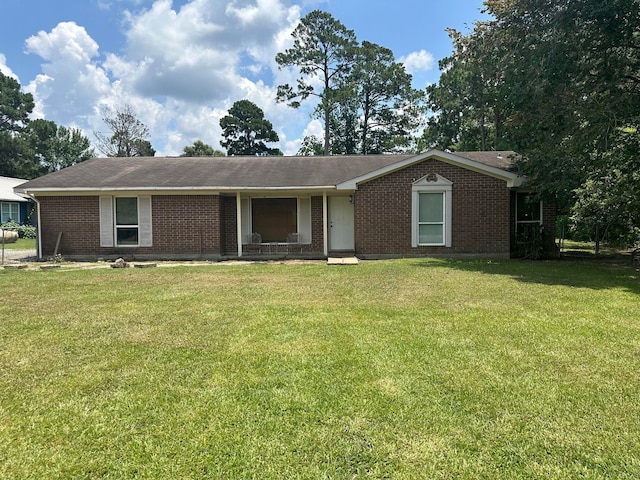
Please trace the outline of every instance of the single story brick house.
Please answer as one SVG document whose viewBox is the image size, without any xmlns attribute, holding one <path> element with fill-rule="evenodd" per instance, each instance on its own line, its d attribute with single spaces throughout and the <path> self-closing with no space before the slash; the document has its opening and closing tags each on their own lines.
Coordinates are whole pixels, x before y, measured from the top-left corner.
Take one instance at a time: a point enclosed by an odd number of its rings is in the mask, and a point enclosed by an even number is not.
<svg viewBox="0 0 640 480">
<path fill-rule="evenodd" d="M 314 258 L 348 254 L 364 258 L 425 256 L 460 256 L 509 257 L 514 247 L 515 232 L 530 225 L 540 225 L 548 231 L 555 232 L 555 208 L 551 205 L 530 201 L 525 179 L 513 170 L 514 152 L 447 152 L 432 150 L 415 155 L 276 157 L 204 157 L 96 158 L 27 182 L 16 189 L 36 201 L 39 227 L 39 256 L 44 259 L 58 252 L 68 259 L 218 259 L 266 256 L 292 256 Z"/>
<path fill-rule="evenodd" d="M 26 180 L 17 178 L 0 176 L 0 224 L 4 224 L 11 221 L 21 224 L 27 223 L 33 202 L 29 199 L 19 195 L 14 192 L 15 187 L 26 182 Z"/>
</svg>

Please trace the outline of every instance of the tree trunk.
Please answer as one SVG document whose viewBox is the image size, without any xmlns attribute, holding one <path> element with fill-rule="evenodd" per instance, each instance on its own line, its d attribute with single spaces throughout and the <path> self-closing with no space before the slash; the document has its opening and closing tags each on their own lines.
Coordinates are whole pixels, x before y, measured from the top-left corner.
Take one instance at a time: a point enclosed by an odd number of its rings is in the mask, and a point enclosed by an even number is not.
<svg viewBox="0 0 640 480">
<path fill-rule="evenodd" d="M 325 133 L 324 138 L 324 155 L 330 155 L 330 109 L 328 105 L 325 105 L 324 112 Z"/>
<path fill-rule="evenodd" d="M 330 156 L 330 132 L 331 110 L 331 99 L 330 97 L 332 93 L 330 89 L 330 75 L 329 66 L 327 61 L 325 58 L 324 67 L 324 88 L 323 101 L 325 130 L 324 141 L 324 156 Z"/>
</svg>

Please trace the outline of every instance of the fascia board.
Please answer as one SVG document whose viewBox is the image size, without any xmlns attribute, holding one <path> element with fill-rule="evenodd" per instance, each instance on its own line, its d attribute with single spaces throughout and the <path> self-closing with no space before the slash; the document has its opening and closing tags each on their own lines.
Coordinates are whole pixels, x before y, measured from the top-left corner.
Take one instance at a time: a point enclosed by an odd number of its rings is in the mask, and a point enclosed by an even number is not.
<svg viewBox="0 0 640 480">
<path fill-rule="evenodd" d="M 315 186 L 311 187 L 305 186 L 269 187 L 174 187 L 170 188 L 154 187 L 133 187 L 121 188 L 105 187 L 99 188 L 75 187 L 54 189 L 50 188 L 37 188 L 24 190 L 24 194 L 32 196 L 64 196 L 70 194 L 80 194 L 89 195 L 109 193 L 151 193 L 171 195 L 182 194 L 187 193 L 191 194 L 212 195 L 223 193 L 242 192 L 289 192 L 293 191 L 300 192 L 320 192 L 330 190 L 335 190 L 335 185 L 328 186 Z"/>
</svg>

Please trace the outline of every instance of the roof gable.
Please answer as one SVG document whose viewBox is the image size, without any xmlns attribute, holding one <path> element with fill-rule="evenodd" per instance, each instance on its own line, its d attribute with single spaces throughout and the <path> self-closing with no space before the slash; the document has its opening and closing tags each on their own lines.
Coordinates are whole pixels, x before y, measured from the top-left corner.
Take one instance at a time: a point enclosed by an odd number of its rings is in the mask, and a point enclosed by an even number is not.
<svg viewBox="0 0 640 480">
<path fill-rule="evenodd" d="M 366 182 L 386 175 L 423 161 L 433 159 L 491 176 L 505 181 L 508 187 L 520 186 L 525 179 L 513 171 L 513 160 L 516 152 L 466 152 L 452 153 L 433 149 L 408 158 L 403 159 L 393 164 L 384 166 L 379 169 L 364 174 L 337 185 L 337 189 L 344 189 L 348 190 L 357 189 L 358 184 Z"/>
</svg>

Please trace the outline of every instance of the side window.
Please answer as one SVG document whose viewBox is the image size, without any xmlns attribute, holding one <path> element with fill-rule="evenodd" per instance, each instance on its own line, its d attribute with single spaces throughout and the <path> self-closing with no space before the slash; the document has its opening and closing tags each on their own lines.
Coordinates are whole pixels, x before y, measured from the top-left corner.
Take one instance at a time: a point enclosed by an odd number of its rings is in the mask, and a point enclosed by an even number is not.
<svg viewBox="0 0 640 480">
<path fill-rule="evenodd" d="M 429 174 L 413 183 L 412 188 L 412 247 L 427 246 L 439 246 L 452 247 L 452 182 L 445 178 L 435 174 Z"/>
<path fill-rule="evenodd" d="M 443 245 L 445 236 L 444 225 L 445 227 L 445 201 L 444 192 L 436 193 L 419 193 L 418 206 L 418 245 Z"/>
<path fill-rule="evenodd" d="M 133 247 L 149 247 L 153 245 L 152 213 L 152 196 L 126 197 L 101 196 L 99 199 L 100 247 L 112 247 L 116 246 Z"/>
<path fill-rule="evenodd" d="M 138 199 L 135 197 L 115 197 L 115 216 L 116 244 L 119 246 L 135 246 L 139 245 L 139 231 L 138 208 Z"/>
</svg>

